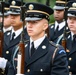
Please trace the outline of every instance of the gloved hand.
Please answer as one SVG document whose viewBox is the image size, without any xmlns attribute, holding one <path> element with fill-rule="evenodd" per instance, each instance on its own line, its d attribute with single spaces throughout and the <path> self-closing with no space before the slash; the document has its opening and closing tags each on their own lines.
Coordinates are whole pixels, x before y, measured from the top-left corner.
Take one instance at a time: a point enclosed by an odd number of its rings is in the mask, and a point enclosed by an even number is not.
<svg viewBox="0 0 76 75">
<path fill-rule="evenodd" d="M 5 58 L 0 57 L 0 67 L 1 69 L 5 69 L 7 61 Z"/>
</svg>

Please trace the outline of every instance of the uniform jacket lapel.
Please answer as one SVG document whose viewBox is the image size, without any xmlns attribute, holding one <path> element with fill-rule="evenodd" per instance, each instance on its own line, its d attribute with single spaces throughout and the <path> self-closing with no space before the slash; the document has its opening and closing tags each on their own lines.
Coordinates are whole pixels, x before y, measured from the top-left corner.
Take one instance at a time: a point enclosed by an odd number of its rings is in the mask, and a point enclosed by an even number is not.
<svg viewBox="0 0 76 75">
<path fill-rule="evenodd" d="M 11 32 L 10 30 L 8 33 L 7 31 L 4 35 L 4 43 L 8 46 L 10 42 Z"/>
<path fill-rule="evenodd" d="M 67 47 L 69 51 L 70 51 L 68 55 L 70 55 L 74 52 L 76 51 L 76 47 L 75 49 L 72 49 L 72 41 L 71 36 L 70 34 L 70 38 L 67 39 Z"/>
<path fill-rule="evenodd" d="M 29 47 L 27 45 L 26 50 L 26 57 L 27 61 L 26 59 L 27 65 L 27 66 L 34 62 L 40 58 L 47 53 L 47 48 L 46 48 L 48 45 L 48 41 L 46 37 L 43 42 L 41 44 L 33 55 L 32 58 L 31 56 L 29 60 L 28 55 L 29 57 L 28 53 L 29 54 L 28 52 L 29 48 L 28 50 Z"/>
<path fill-rule="evenodd" d="M 49 25 L 49 29 L 50 39 L 54 36 L 54 34 L 55 24 L 54 24 L 50 26 Z"/>
<path fill-rule="evenodd" d="M 60 31 L 56 32 L 58 33 L 52 37 L 55 42 L 59 36 L 63 34 L 64 26 Z"/>
<path fill-rule="evenodd" d="M 9 47 L 11 47 L 18 44 L 20 40 L 20 34 L 17 38 L 12 41 L 10 41 L 10 43 Z"/>
</svg>

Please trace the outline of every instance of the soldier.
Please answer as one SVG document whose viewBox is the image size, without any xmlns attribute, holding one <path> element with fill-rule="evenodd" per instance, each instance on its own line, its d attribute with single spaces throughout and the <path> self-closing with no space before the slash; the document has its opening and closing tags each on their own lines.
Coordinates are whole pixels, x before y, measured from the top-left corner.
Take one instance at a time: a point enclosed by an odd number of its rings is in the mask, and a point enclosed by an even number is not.
<svg viewBox="0 0 76 75">
<path fill-rule="evenodd" d="M 75 70 L 76 66 L 76 62 L 75 64 L 76 56 L 76 35 L 75 37 L 76 33 L 76 0 L 75 2 L 71 2 L 71 6 L 73 6 L 68 9 L 68 15 L 67 13 L 68 19 L 67 20 L 68 26 L 70 30 L 70 32 L 67 38 L 67 47 L 66 51 L 67 53 L 68 61 L 69 67 L 68 65 L 69 70 L 69 74 L 72 75 L 76 75 L 76 68 Z"/>
<path fill-rule="evenodd" d="M 25 55 L 25 74 L 28 75 L 54 75 L 52 74 L 64 75 L 62 74 L 68 75 L 67 61 L 66 54 L 64 50 L 61 46 L 56 46 L 56 44 L 53 44 L 55 43 L 49 41 L 45 33 L 45 32 L 48 27 L 48 25 L 49 15 L 53 14 L 53 10 L 50 8 L 44 5 L 35 3 L 27 3 L 26 6 L 27 6 L 27 10 L 26 19 L 25 19 L 27 23 L 27 30 L 29 37 L 30 35 L 30 40 L 25 42 L 25 52 L 26 50 Z M 53 54 L 53 52 L 57 49 L 56 55 L 54 59 L 52 58 Z M 15 56 L 14 58 L 18 55 L 13 55 Z M 62 64 L 59 63 L 64 63 L 64 65 Z M 14 53 L 16 54 L 19 52 Z M 62 68 L 62 69 L 60 68 L 61 66 Z M 44 9 L 41 8 L 46 8 Z M 45 10 L 46 9 L 48 10 Z"/>
<path fill-rule="evenodd" d="M 50 40 L 56 43 L 57 43 L 58 37 L 63 34 L 63 33 L 65 26 L 66 26 L 66 31 L 68 31 L 68 27 L 65 25 L 64 15 L 66 3 L 66 1 L 60 0 L 61 1 L 56 1 L 54 8 L 53 6 L 54 11 L 54 15 L 55 23 L 50 26 Z"/>
<path fill-rule="evenodd" d="M 67 5 L 70 5 L 70 7 L 67 12 L 67 18 L 68 16 L 67 21 L 67 23 L 70 30 L 66 35 L 66 49 L 68 61 L 69 75 L 76 75 L 76 70 L 75 69 L 76 65 L 75 61 L 76 59 L 75 54 L 76 56 L 76 37 L 75 39 L 76 31 L 76 2 L 70 1 L 70 3 L 69 1 Z M 63 39 L 63 36 L 59 36 L 62 37 L 61 40 Z M 60 42 L 58 39 L 59 43 L 60 43 Z"/>
<path fill-rule="evenodd" d="M 10 11 L 9 12 L 11 20 L 12 30 L 5 33 L 4 36 L 4 41 L 3 54 L 3 58 L 4 56 L 7 60 L 8 59 L 9 62 L 11 58 L 11 53 L 13 48 L 14 48 L 15 45 L 19 44 L 21 36 L 21 34 L 23 30 L 23 24 L 21 20 L 20 19 L 20 11 L 21 1 L 17 0 L 15 1 L 13 0 L 11 3 L 10 7 Z M 28 36 L 26 30 L 26 26 L 24 32 L 25 30 L 25 37 L 23 38 L 28 39 Z"/>
<path fill-rule="evenodd" d="M 10 4 L 5 2 L 4 5 L 4 21 L 3 25 L 4 23 L 3 27 L 3 31 L 5 34 L 6 31 L 10 31 L 12 28 L 11 24 L 11 20 L 9 12 L 9 8 Z"/>
<path fill-rule="evenodd" d="M 53 15 L 53 10 L 49 7 L 45 5 L 36 3 L 28 3 L 26 4 L 27 10 L 26 17 L 25 19 L 27 23 L 27 26 L 26 24 L 28 35 L 30 36 L 30 40 L 29 41 L 25 41 L 25 75 L 69 75 L 68 72 L 68 67 L 67 67 L 68 65 L 66 55 L 66 53 L 62 46 L 58 45 L 57 45 L 54 43 L 49 41 L 48 37 L 46 36 L 45 32 L 48 27 L 48 23 L 49 17 L 52 13 Z M 8 71 L 8 75 L 15 75 L 16 71 L 15 72 L 11 72 L 15 70 L 16 69 L 12 70 L 14 69 L 10 66 Z M 41 9 L 44 8 L 46 9 Z M 15 54 L 17 54 L 16 52 Z M 20 75 L 19 73 L 18 75 Z"/>
<path fill-rule="evenodd" d="M 23 23 L 20 18 L 21 14 L 20 15 L 21 9 L 20 11 L 21 1 L 17 0 L 15 1 L 13 0 L 11 5 L 10 6 L 10 11 L 9 12 L 11 21 L 12 29 L 13 30 L 7 31 L 4 35 L 4 44 L 3 51 L 3 55 L 4 58 L 2 58 L 0 58 L 1 60 L 5 62 L 3 63 L 2 64 L 5 65 L 3 64 L 7 62 L 7 59 L 8 61 L 7 65 L 8 63 L 9 65 L 9 61 L 11 61 L 11 57 L 13 48 L 17 45 L 19 44 L 21 37 L 21 36 L 23 29 Z M 25 35 L 24 33 L 24 37 L 25 41 L 27 39 L 29 39 L 29 37 L 26 30 L 26 26 L 24 29 Z M 8 66 L 6 66 L 6 67 L 6 71 L 5 69 L 3 73 L 5 72 L 6 75 L 8 71 Z M 15 34 L 13 39 L 12 33 L 13 35 L 13 31 Z M 5 66 L 3 66 L 2 70 L 3 69 Z M 4 60 L 5 57 L 6 60 L 5 61 Z M 24 4 L 25 4 L 25 3 L 24 2 Z M 1 66 L 1 63 L 0 64 Z"/>
</svg>

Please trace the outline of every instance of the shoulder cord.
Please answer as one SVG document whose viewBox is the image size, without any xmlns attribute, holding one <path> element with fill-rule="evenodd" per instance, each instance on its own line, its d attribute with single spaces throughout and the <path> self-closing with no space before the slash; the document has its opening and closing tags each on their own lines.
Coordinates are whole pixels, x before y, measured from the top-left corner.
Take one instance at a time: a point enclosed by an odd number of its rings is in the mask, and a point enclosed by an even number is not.
<svg viewBox="0 0 76 75">
<path fill-rule="evenodd" d="M 58 49 L 58 47 L 57 47 L 54 52 L 52 58 L 52 66 L 53 64 L 56 53 Z"/>
</svg>

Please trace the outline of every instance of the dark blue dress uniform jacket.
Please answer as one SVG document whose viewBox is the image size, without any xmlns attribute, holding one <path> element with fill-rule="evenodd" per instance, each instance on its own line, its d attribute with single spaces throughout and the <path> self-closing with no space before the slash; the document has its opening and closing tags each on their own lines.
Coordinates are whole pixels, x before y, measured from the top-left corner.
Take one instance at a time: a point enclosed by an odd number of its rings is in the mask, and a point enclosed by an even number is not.
<svg viewBox="0 0 76 75">
<path fill-rule="evenodd" d="M 55 24 L 53 24 L 49 26 L 49 35 L 50 35 L 49 39 L 54 42 L 56 43 L 58 39 L 58 37 L 62 35 L 64 31 L 65 25 L 61 30 L 57 31 L 55 29 Z M 66 25 L 66 32 L 70 31 L 69 30 L 69 29 Z M 55 33 L 56 31 L 56 35 Z"/>
<path fill-rule="evenodd" d="M 76 75 L 76 62 L 75 64 L 76 60 L 76 44 L 74 48 L 72 48 L 72 40 L 71 35 L 72 34 L 68 35 L 67 42 L 67 47 L 66 51 L 67 53 L 68 63 L 69 73 L 73 75 Z"/>
<path fill-rule="evenodd" d="M 11 31 L 9 31 L 5 33 L 4 36 L 4 42 L 3 53 L 3 57 L 7 59 L 9 62 L 11 60 L 11 56 L 12 50 L 17 44 L 19 44 L 21 38 L 21 34 L 15 39 L 12 41 L 10 41 L 11 35 Z M 24 34 L 24 39 L 28 39 L 29 37 L 27 33 L 26 29 L 25 27 Z"/>
<path fill-rule="evenodd" d="M 76 62 L 75 64 L 76 58 L 76 45 L 73 50 L 72 45 L 72 40 L 71 33 L 69 31 L 66 36 L 66 50 L 68 63 L 69 74 L 72 75 L 76 75 L 76 68 L 75 70 L 76 66 Z M 59 43 L 60 45 L 63 37 L 62 35 L 61 41 L 60 39 Z"/>
<path fill-rule="evenodd" d="M 37 49 L 34 54 L 30 57 L 29 52 L 29 46 L 30 48 L 29 43 L 31 42 L 27 41 L 29 42 L 25 42 L 25 75 L 69 75 L 68 69 L 68 65 L 66 56 L 66 52 L 64 50 L 62 46 L 57 46 L 52 42 L 48 42 L 50 41 L 46 38 L 48 37 L 46 37 L 39 47 Z M 16 73 L 16 71 L 14 71 L 15 69 L 13 71 L 13 68 L 9 67 L 8 75 L 15 75 Z M 55 57 L 53 57 L 53 54 L 55 50 L 56 52 L 55 53 Z M 16 62 L 15 60 L 14 63 Z M 14 55 L 16 56 L 18 55 Z M 18 57 L 14 57 L 16 58 Z M 57 52 L 56 50 L 57 49 Z M 16 65 L 15 66 L 16 68 Z"/>
</svg>

